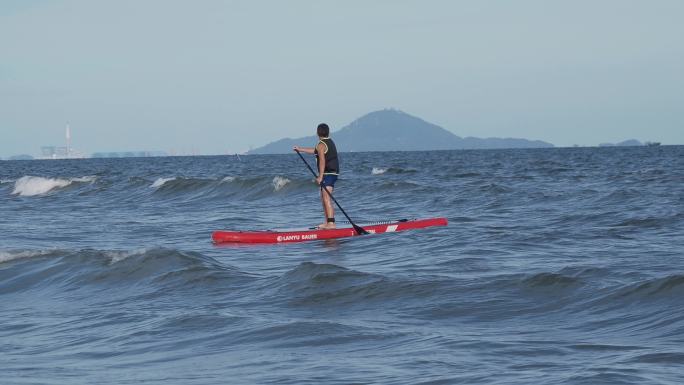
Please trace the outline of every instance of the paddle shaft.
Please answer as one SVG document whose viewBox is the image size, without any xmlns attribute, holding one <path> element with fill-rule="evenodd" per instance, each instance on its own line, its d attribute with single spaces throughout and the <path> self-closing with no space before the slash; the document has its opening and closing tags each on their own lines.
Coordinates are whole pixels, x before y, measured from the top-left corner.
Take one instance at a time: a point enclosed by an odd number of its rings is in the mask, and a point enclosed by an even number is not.
<svg viewBox="0 0 684 385">
<path fill-rule="evenodd" d="M 328 195 L 334 202 L 350 223 L 357 233 L 357 235 L 368 234 L 368 232 L 361 227 L 355 224 L 348 215 L 338 202 L 334 197 L 330 191 L 321 184 L 320 186 L 322 190 L 324 190 Z M 299 150 L 294 150 L 299 156 L 313 175 L 314 177 L 318 177 L 316 173 L 313 169 L 300 153 Z"/>
</svg>

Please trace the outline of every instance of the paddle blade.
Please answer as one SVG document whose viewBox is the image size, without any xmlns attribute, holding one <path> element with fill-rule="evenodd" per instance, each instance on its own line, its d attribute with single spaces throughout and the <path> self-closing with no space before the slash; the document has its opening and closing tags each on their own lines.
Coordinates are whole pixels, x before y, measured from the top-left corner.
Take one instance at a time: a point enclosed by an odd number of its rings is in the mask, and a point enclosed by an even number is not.
<svg viewBox="0 0 684 385">
<path fill-rule="evenodd" d="M 369 233 L 361 227 L 355 224 L 353 224 L 353 227 L 356 232 L 357 235 L 368 235 Z"/>
</svg>

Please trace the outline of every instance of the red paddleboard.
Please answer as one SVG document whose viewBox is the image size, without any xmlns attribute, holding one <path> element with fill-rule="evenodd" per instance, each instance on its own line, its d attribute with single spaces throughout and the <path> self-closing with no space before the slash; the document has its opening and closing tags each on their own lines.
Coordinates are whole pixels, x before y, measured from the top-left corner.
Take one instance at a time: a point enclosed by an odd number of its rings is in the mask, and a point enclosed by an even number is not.
<svg viewBox="0 0 684 385">
<path fill-rule="evenodd" d="M 212 239 L 214 243 L 284 243 L 331 239 L 357 236 L 355 230 L 351 227 L 340 227 L 340 228 L 324 230 L 312 229 L 290 230 L 245 231 L 230 231 L 226 230 L 213 232 Z M 447 218 L 435 218 L 404 220 L 380 224 L 368 225 L 359 224 L 369 233 L 376 234 L 418 229 L 435 226 L 447 226 Z"/>
</svg>

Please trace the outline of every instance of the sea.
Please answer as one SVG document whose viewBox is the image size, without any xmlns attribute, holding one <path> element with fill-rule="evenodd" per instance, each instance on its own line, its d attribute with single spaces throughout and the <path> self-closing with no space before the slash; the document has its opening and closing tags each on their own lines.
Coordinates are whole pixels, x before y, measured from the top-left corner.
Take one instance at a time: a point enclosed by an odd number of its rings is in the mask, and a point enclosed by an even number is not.
<svg viewBox="0 0 684 385">
<path fill-rule="evenodd" d="M 354 222 L 436 217 L 447 217 L 448 226 L 397 233 L 359 236 L 340 240 L 268 245 L 216 245 L 211 242 L 212 230 L 258 230 L 314 226 L 324 221 L 318 190 L 311 174 L 297 154 L 15 161 L 0 161 L 0 384 L 663 384 L 684 383 L 684 146 L 343 153 L 335 197 Z M 346 218 L 337 210 L 339 226 Z"/>
</svg>

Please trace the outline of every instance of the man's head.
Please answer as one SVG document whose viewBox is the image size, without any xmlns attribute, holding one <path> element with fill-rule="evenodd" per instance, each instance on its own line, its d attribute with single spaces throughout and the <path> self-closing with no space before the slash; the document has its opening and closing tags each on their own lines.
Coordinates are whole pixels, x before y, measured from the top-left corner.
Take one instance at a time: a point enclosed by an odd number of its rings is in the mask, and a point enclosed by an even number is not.
<svg viewBox="0 0 684 385">
<path fill-rule="evenodd" d="M 329 132 L 330 132 L 328 124 L 322 123 L 317 126 L 317 133 L 319 137 L 324 138 L 329 136 Z"/>
</svg>

